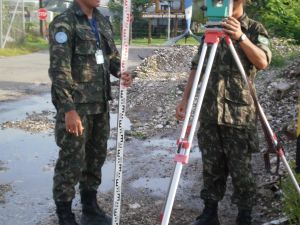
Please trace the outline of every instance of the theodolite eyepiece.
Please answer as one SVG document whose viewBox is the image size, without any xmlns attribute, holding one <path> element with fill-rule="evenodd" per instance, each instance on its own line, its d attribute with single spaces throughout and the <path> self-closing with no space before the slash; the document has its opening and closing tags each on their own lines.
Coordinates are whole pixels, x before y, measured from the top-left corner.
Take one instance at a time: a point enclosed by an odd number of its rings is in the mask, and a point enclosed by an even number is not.
<svg viewBox="0 0 300 225">
<path fill-rule="evenodd" d="M 205 13 L 205 15 L 208 19 L 208 21 L 215 22 L 219 22 L 228 17 L 232 15 L 233 5 L 233 0 L 206 0 L 201 8 Z"/>
</svg>

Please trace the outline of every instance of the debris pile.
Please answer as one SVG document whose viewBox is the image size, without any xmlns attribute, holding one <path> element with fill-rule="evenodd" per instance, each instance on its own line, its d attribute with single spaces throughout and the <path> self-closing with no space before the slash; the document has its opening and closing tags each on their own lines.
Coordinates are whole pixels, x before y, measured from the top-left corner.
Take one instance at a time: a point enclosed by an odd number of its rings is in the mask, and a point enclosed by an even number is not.
<svg viewBox="0 0 300 225">
<path fill-rule="evenodd" d="M 11 121 L 7 121 L 1 124 L 0 125 L 1 129 L 11 128 L 15 128 L 23 130 L 29 132 L 33 133 L 37 133 L 52 130 L 54 129 L 54 119 L 55 113 L 51 111 L 46 110 L 39 113 L 35 112 L 30 113 L 26 113 L 26 118 L 23 120 Z"/>
<path fill-rule="evenodd" d="M 139 78 L 151 78 L 159 76 L 163 73 L 178 73 L 189 72 L 191 65 L 191 61 L 193 57 L 197 52 L 198 48 L 197 46 L 177 46 L 175 47 L 171 47 L 161 48 L 154 51 L 152 56 L 145 58 L 143 62 L 136 68 L 135 72 Z"/>
</svg>

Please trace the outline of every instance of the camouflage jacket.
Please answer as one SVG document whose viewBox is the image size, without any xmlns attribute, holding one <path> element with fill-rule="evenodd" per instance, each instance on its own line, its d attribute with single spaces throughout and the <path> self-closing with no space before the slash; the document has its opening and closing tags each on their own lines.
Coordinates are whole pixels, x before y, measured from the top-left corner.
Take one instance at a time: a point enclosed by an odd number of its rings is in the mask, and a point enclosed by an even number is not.
<svg viewBox="0 0 300 225">
<path fill-rule="evenodd" d="M 97 39 L 88 19 L 75 0 L 73 5 L 63 13 L 56 17 L 50 25 L 49 31 L 50 47 L 50 64 L 49 73 L 52 83 L 52 100 L 57 109 L 62 112 L 66 112 L 71 110 L 75 110 L 87 114 L 94 114 L 102 112 L 107 107 L 107 101 L 111 99 L 110 86 L 110 74 L 117 76 L 120 68 L 120 60 L 118 52 L 113 39 L 113 34 L 111 25 L 107 19 L 96 9 L 94 9 L 93 18 L 96 22 L 100 36 L 100 47 L 103 52 L 104 58 L 104 64 L 97 64 L 95 55 L 97 48 Z"/>
<path fill-rule="evenodd" d="M 255 128 L 256 124 L 256 109 L 253 101 L 240 73 L 232 55 L 227 45 L 223 39 L 218 47 L 207 88 L 200 116 L 200 121 L 211 123 L 240 127 L 251 127 Z M 270 44 L 267 32 L 263 25 L 251 19 L 250 20 L 245 13 L 240 19 L 242 30 L 253 43 L 265 52 L 269 64 L 272 56 L 269 46 Z M 257 71 L 256 67 L 251 63 L 237 42 L 233 41 L 235 47 L 247 74 L 252 82 L 256 75 Z M 201 45 L 198 52 L 192 60 L 192 69 L 196 69 L 197 67 L 202 47 Z M 203 71 L 204 71 L 207 60 L 206 58 Z"/>
</svg>

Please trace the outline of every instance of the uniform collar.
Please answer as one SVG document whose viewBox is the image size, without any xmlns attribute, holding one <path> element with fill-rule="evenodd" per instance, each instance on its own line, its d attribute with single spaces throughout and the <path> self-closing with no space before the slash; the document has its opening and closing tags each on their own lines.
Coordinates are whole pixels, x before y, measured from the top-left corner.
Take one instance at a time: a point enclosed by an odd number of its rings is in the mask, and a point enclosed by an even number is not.
<svg viewBox="0 0 300 225">
<path fill-rule="evenodd" d="M 246 13 L 244 12 L 242 16 L 238 19 L 241 25 L 241 27 L 245 29 L 246 30 L 248 30 L 249 26 L 249 19 Z"/>
<path fill-rule="evenodd" d="M 79 16 L 85 16 L 85 14 L 82 10 L 80 6 L 77 2 L 78 1 L 74 0 L 73 3 L 73 9 L 76 15 Z M 98 13 L 99 13 L 97 9 L 95 8 L 93 12 L 93 16 L 94 18 L 97 14 Z"/>
</svg>

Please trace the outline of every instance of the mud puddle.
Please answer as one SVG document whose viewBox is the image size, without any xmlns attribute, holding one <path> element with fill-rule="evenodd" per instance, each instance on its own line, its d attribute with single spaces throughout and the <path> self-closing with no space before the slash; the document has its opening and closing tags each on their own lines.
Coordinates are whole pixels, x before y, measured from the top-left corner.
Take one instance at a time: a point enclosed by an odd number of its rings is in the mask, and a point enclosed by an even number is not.
<svg viewBox="0 0 300 225">
<path fill-rule="evenodd" d="M 0 151 L 2 166 L 7 169 L 0 171 L 0 184 L 10 184 L 11 189 L 4 194 L 5 202 L 0 204 L 0 218 L 1 224 L 10 225 L 33 225 L 37 224 L 48 225 L 53 225 L 57 224 L 52 196 L 52 180 L 54 167 L 58 152 L 58 148 L 55 144 L 52 129 L 35 132 L 27 131 L 15 124 L 14 128 L 7 128 L 0 130 Z M 123 204 L 125 209 L 129 203 L 144 205 L 142 210 L 147 210 L 155 204 L 160 208 L 166 195 L 175 162 L 173 161 L 176 151 L 176 143 L 177 133 L 172 132 L 143 140 L 133 138 L 126 142 L 124 153 L 124 180 L 123 185 L 124 200 Z M 55 112 L 50 100 L 50 95 L 43 95 L 15 102 L 0 104 L 0 123 L 11 121 L 25 121 L 35 113 L 40 117 L 53 117 L 53 113 L 40 114 L 40 112 Z M 174 209 L 181 209 L 186 201 L 186 192 L 190 193 L 199 188 L 200 182 L 200 176 L 199 169 L 201 165 L 201 155 L 197 147 L 193 147 L 191 152 L 190 163 L 183 171 Z M 100 204 L 109 212 L 112 206 L 115 138 L 115 133 L 117 122 L 117 114 L 111 114 L 111 126 L 113 135 L 108 144 L 109 152 L 108 159 L 103 168 L 103 182 L 99 188 Z M 188 203 L 188 208 L 199 207 L 199 196 L 190 196 Z M 81 215 L 78 194 L 74 202 L 74 211 L 77 217 Z M 129 214 L 123 213 L 125 224 L 134 224 L 135 219 L 131 218 L 132 208 Z M 145 224 L 152 224 L 158 212 L 154 211 L 148 215 L 150 221 Z M 131 128 L 130 120 L 126 119 L 126 130 Z"/>
<path fill-rule="evenodd" d="M 52 180 L 55 162 L 58 154 L 58 147 L 55 145 L 53 133 L 51 129 L 42 132 L 32 133 L 17 126 L 16 127 L 0 130 L 0 143 L 1 167 L 0 176 L 1 194 L 4 200 L 0 202 L 0 218 L 1 224 L 10 225 L 33 225 L 46 218 L 53 212 L 54 204 L 52 200 Z M 43 112 L 55 112 L 50 99 L 50 94 L 32 97 L 18 101 L 2 103 L 0 106 L 0 124 L 9 121 L 25 121 L 28 114 Z M 114 162 L 108 160 L 102 169 L 103 173 L 103 181 L 100 190 L 103 194 L 113 189 Z M 116 129 L 117 121 L 117 114 L 111 114 L 111 127 Z M 115 139 L 110 139 L 108 143 L 108 150 L 116 147 Z M 130 129 L 130 122 L 126 117 L 125 124 L 126 129 Z M 78 198 L 74 203 L 78 202 Z"/>
</svg>

